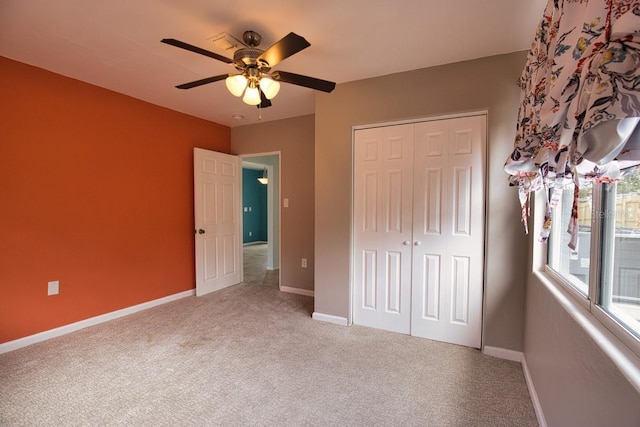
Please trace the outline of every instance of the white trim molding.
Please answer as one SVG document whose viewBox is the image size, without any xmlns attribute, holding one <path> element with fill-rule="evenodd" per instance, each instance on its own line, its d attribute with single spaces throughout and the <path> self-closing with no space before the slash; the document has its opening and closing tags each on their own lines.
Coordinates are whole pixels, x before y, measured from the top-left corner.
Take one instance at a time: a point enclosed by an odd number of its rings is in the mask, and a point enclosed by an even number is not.
<svg viewBox="0 0 640 427">
<path fill-rule="evenodd" d="M 279 286 L 279 290 L 282 292 L 290 293 L 295 294 L 306 296 L 314 297 L 314 291 L 312 290 L 297 288 L 285 286 Z"/>
<path fill-rule="evenodd" d="M 387 122 L 382 122 L 352 126 L 352 131 L 372 128 L 394 126 L 399 125 L 410 124 L 441 120 L 461 118 L 476 116 L 488 116 L 489 112 L 488 110 L 478 110 L 476 111 L 470 111 L 451 114 L 429 116 L 417 118 Z"/>
<path fill-rule="evenodd" d="M 57 337 L 89 327 L 154 307 L 184 298 L 195 295 L 195 289 L 192 289 L 129 307 L 76 322 L 15 340 L 0 344 L 0 354 L 15 350 L 33 344 Z"/>
<path fill-rule="evenodd" d="M 541 404 L 534 386 L 532 378 L 525 358 L 523 354 L 521 362 L 526 383 L 532 402 L 538 423 L 540 427 L 547 427 L 546 419 L 545 419 Z"/>
<path fill-rule="evenodd" d="M 484 354 L 502 359 L 518 362 L 521 362 L 523 359 L 523 353 L 521 352 L 507 349 L 489 346 L 484 346 L 482 351 Z"/>
<path fill-rule="evenodd" d="M 348 326 L 348 323 L 347 318 L 315 312 L 313 312 L 312 317 L 312 319 L 332 323 L 343 326 Z"/>
</svg>

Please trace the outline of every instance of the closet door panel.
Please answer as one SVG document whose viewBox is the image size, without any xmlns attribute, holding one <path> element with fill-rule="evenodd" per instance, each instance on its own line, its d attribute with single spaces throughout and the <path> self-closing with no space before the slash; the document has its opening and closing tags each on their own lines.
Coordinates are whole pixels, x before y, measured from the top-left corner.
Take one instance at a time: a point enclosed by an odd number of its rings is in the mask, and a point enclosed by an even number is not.
<svg viewBox="0 0 640 427">
<path fill-rule="evenodd" d="M 377 306 L 377 251 L 371 250 L 362 250 L 361 278 L 362 300 L 360 303 L 362 307 L 367 309 L 376 310 Z"/>
<path fill-rule="evenodd" d="M 416 124 L 414 147 L 414 194 L 413 239 L 412 326 L 410 334 L 428 338 L 429 332 L 438 328 L 449 311 L 445 308 L 443 301 L 450 299 L 446 280 L 449 261 L 447 257 L 447 237 L 450 233 L 450 225 L 451 209 L 448 192 L 450 177 L 448 168 L 449 134 L 447 121 L 442 120 Z"/>
<path fill-rule="evenodd" d="M 452 202 L 453 203 L 452 210 L 453 214 L 452 221 L 452 234 L 459 236 L 469 236 L 470 232 L 472 203 L 471 192 L 471 174 L 472 172 L 470 167 L 457 167 L 453 169 Z"/>
<path fill-rule="evenodd" d="M 422 310 L 420 314 L 423 320 L 438 321 L 440 316 L 440 288 L 441 276 L 440 272 L 441 256 L 437 254 L 423 254 L 420 270 L 422 277 L 418 278 L 414 278 L 414 286 L 416 286 L 416 298 L 423 297 L 419 303 L 418 308 Z"/>
<path fill-rule="evenodd" d="M 452 272 L 455 272 L 452 294 L 451 311 L 448 316 L 451 320 L 447 335 L 451 342 L 479 348 L 481 344 L 482 316 L 484 276 L 485 188 L 486 146 L 486 116 L 474 116 L 452 120 L 449 131 L 451 145 L 454 149 L 450 159 L 450 167 L 456 177 L 457 182 L 456 191 L 458 215 L 455 231 L 449 238 L 448 253 L 452 261 Z M 465 210 L 470 213 L 464 215 Z"/>
<path fill-rule="evenodd" d="M 354 146 L 354 262 L 353 323 L 403 333 L 409 333 L 410 327 L 411 271 L 411 245 L 413 126 L 407 125 L 356 131 Z"/>
<path fill-rule="evenodd" d="M 485 119 L 483 115 L 465 118 L 427 122 L 416 124 L 414 154 L 414 183 L 415 193 L 414 208 L 413 301 L 411 334 L 417 336 L 479 348 L 481 342 L 484 247 L 484 173 Z M 424 272 L 425 264 L 422 260 L 427 256 L 440 260 L 437 280 Z M 439 233 L 425 231 L 435 229 L 427 222 L 435 217 L 432 199 L 439 200 L 438 216 L 440 220 Z M 438 186 L 434 185 L 431 177 L 437 168 L 443 172 Z M 426 315 L 433 312 L 435 294 L 439 297 L 437 317 Z M 435 282 L 438 287 L 435 293 Z"/>
<path fill-rule="evenodd" d="M 423 194 L 416 190 L 416 203 L 423 204 L 420 211 L 425 216 L 416 224 L 422 227 L 422 234 L 427 235 L 440 235 L 442 232 L 442 192 L 443 172 L 443 168 L 425 168 L 423 172 L 424 174 Z M 417 196 L 421 196 L 422 200 L 418 200 Z"/>
</svg>

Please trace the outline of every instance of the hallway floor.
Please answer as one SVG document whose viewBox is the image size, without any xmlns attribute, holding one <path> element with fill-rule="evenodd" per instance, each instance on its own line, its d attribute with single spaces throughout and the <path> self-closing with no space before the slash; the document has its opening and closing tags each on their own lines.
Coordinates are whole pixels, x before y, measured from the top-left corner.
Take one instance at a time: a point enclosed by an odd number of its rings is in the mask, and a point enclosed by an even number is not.
<svg viewBox="0 0 640 427">
<path fill-rule="evenodd" d="M 244 264 L 244 283 L 246 283 L 274 288 L 279 288 L 279 270 L 269 270 L 266 268 L 267 264 L 267 243 L 262 244 L 251 244 L 243 246 Z"/>
</svg>

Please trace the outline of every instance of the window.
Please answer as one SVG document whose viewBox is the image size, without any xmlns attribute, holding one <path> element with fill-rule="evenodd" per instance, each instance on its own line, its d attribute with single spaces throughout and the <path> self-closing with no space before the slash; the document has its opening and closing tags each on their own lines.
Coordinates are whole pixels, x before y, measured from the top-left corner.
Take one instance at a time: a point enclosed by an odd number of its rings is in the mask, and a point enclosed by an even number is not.
<svg viewBox="0 0 640 427">
<path fill-rule="evenodd" d="M 570 236 L 567 232 L 573 204 L 574 185 L 572 184 L 565 188 L 557 206 L 552 213 L 552 230 L 549 238 L 548 265 L 562 277 L 566 282 L 586 297 L 588 293 L 590 258 L 591 228 L 592 204 L 592 182 L 585 182 L 580 184 L 578 206 L 578 224 L 579 228 L 577 245 L 575 249 L 569 248 Z"/>
<path fill-rule="evenodd" d="M 579 188 L 578 209 L 578 241 L 575 250 L 568 248 L 569 236 L 567 229 L 573 202 L 573 186 L 567 187 L 552 214 L 552 226 L 548 244 L 547 265 L 567 286 L 576 291 L 578 296 L 586 301 L 599 307 L 619 325 L 637 338 L 640 338 L 640 166 L 634 166 L 624 170 L 620 181 L 616 183 L 581 183 Z"/>
<path fill-rule="evenodd" d="M 598 295 L 598 303 L 604 310 L 618 321 L 628 327 L 631 332 L 640 338 L 640 177 L 640 166 L 636 166 L 625 171 L 621 180 L 616 184 L 607 184 L 603 186 L 603 202 L 602 263 L 600 283 Z"/>
</svg>

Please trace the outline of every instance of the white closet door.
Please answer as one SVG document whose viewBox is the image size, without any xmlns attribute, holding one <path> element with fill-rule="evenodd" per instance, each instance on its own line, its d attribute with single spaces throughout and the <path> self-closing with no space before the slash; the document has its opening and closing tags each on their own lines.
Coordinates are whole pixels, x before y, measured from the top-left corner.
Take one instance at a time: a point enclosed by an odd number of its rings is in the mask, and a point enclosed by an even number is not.
<svg viewBox="0 0 640 427">
<path fill-rule="evenodd" d="M 463 118 L 419 123 L 415 125 L 414 165 L 413 262 L 411 335 L 479 348 L 481 343 L 484 250 L 484 213 L 485 115 Z"/>
<path fill-rule="evenodd" d="M 354 264 L 353 321 L 357 324 L 408 334 L 410 330 L 411 291 L 412 183 L 414 126 L 410 125 L 387 127 L 355 131 L 354 228 Z"/>
</svg>

